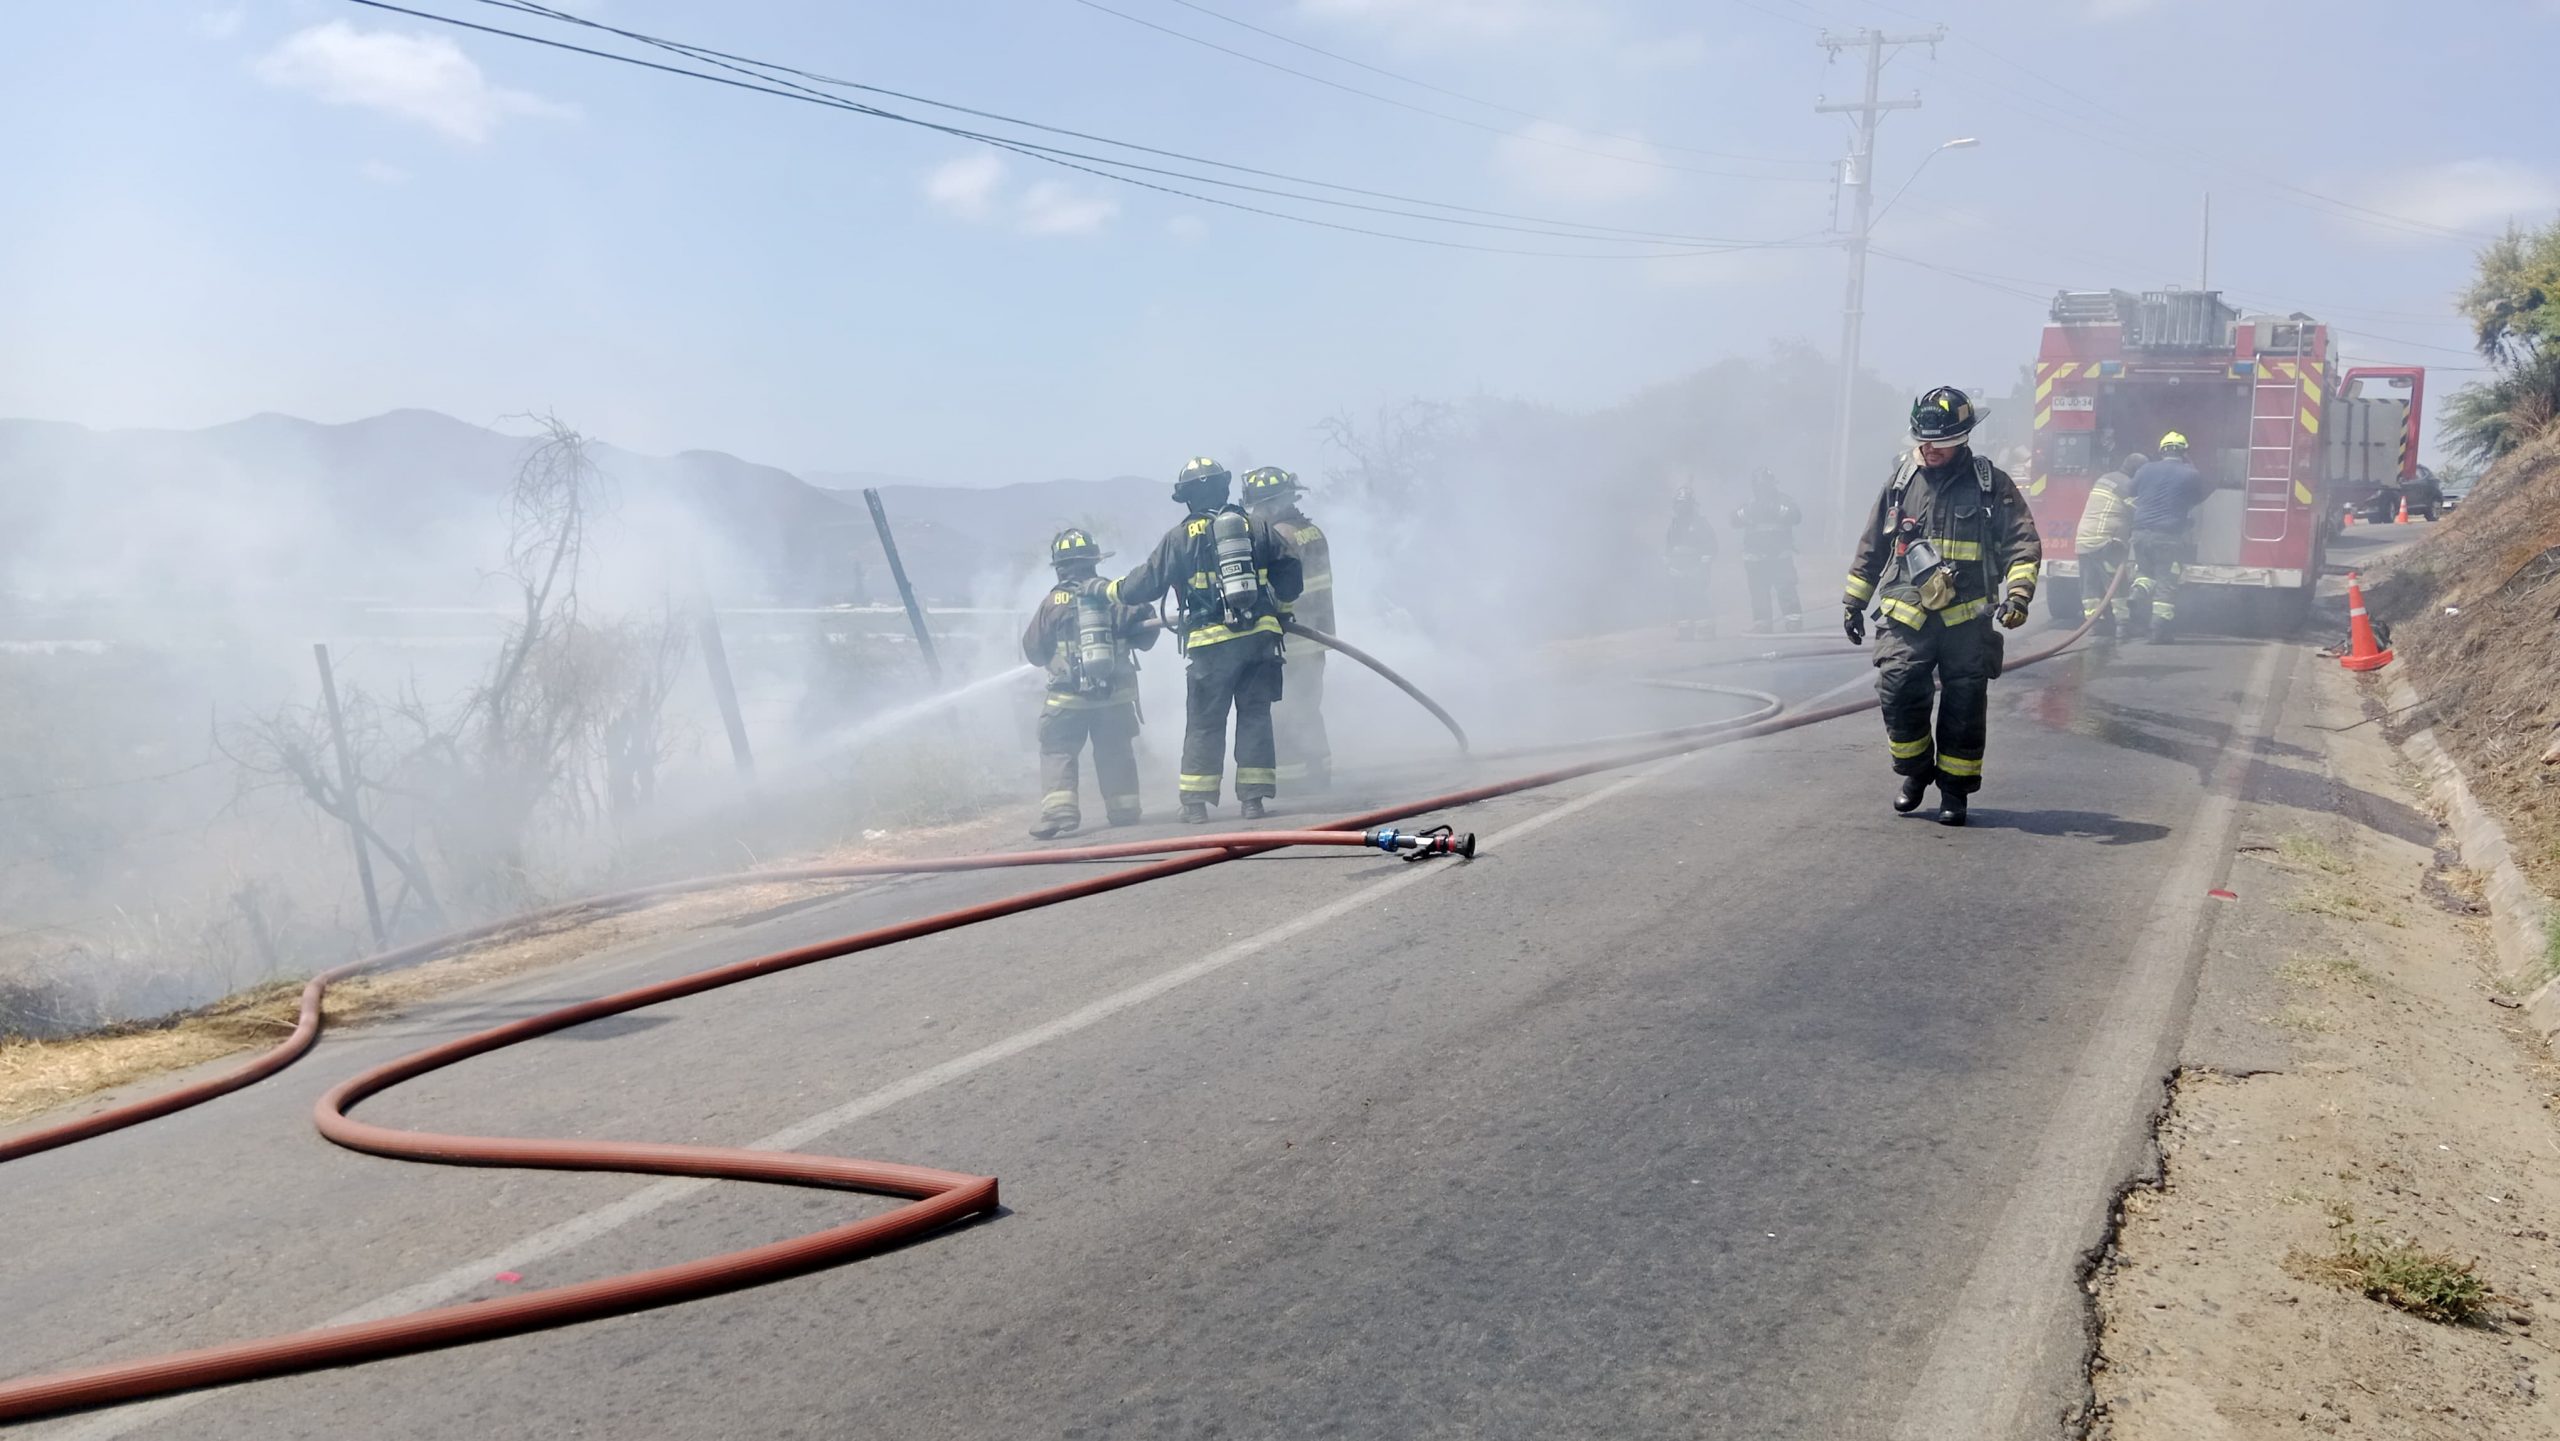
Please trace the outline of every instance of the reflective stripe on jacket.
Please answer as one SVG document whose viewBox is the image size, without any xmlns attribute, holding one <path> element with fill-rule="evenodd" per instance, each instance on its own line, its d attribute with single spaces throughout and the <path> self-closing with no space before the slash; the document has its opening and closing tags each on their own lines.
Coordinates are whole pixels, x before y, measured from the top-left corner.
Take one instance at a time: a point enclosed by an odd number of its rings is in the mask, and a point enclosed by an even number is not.
<svg viewBox="0 0 2560 1441">
<path fill-rule="evenodd" d="M 1022 651 L 1028 662 L 1047 671 L 1049 709 L 1085 709 L 1128 703 L 1136 697 L 1134 679 L 1126 679 L 1106 695 L 1088 695 L 1077 690 L 1070 655 L 1080 642 L 1075 584 L 1062 583 L 1050 589 L 1031 617 L 1022 636 Z M 1152 606 L 1115 604 L 1113 621 L 1119 641 L 1133 650 L 1151 650 L 1157 637 Z"/>
<path fill-rule="evenodd" d="M 2074 543 L 2076 552 L 2084 556 L 2129 538 L 2132 526 L 2133 507 L 2125 493 L 2132 482 L 2121 471 L 2112 471 L 2096 480 L 2079 520 Z"/>
<path fill-rule="evenodd" d="M 2011 477 L 1965 448 L 1945 467 L 1921 468 L 1912 454 L 1898 459 L 1891 479 L 1880 493 L 1862 533 L 1843 589 L 1847 605 L 1863 605 L 1874 599 L 1881 614 L 1914 630 L 1925 625 L 1931 614 L 1906 598 L 1878 595 L 1879 590 L 1908 582 L 1901 570 L 1899 516 L 1918 519 L 1920 531 L 1953 566 L 1954 601 L 1934 614 L 1941 623 L 1954 626 L 1983 615 L 2006 595 L 2034 596 L 2043 549 L 2031 512 Z"/>
<path fill-rule="evenodd" d="M 1185 649 L 1222 643 L 1245 633 L 1281 633 L 1280 608 L 1303 593 L 1303 566 L 1295 548 L 1266 522 L 1250 519 L 1256 565 L 1263 584 L 1244 626 L 1230 627 L 1217 586 L 1213 513 L 1192 514 L 1168 531 L 1151 554 L 1108 588 L 1113 601 L 1126 604 L 1156 603 L 1168 590 L 1176 592 Z"/>
</svg>

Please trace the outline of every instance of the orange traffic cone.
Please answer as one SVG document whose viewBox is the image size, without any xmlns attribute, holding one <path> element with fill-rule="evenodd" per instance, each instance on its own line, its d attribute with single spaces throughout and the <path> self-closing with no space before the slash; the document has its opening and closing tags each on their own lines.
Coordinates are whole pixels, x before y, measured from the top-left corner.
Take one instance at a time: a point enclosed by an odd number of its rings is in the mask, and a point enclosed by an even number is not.
<svg viewBox="0 0 2560 1441">
<path fill-rule="evenodd" d="M 2357 506 L 2350 504 L 2345 511 L 2342 528 L 2351 527 L 2358 523 L 2358 511 Z"/>
<path fill-rule="evenodd" d="M 2400 497 L 2398 511 L 2394 522 L 2398 524 L 2408 524 L 2409 520 L 2407 496 L 2404 492 Z"/>
<path fill-rule="evenodd" d="M 2351 634 L 2351 652 L 2339 658 L 2341 666 L 2355 672 L 2367 672 L 2378 669 L 2392 661 L 2393 653 L 2378 644 L 2367 612 L 2358 574 L 2351 571 L 2349 587 Z"/>
</svg>

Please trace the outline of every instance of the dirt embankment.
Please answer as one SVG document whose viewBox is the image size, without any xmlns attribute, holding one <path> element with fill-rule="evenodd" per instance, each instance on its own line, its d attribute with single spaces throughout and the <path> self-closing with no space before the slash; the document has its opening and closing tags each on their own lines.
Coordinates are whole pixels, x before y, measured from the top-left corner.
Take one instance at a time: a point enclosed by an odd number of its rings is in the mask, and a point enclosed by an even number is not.
<svg viewBox="0 0 2560 1441">
<path fill-rule="evenodd" d="M 2308 662 L 2274 742 L 2312 781 L 2259 794 L 2245 814 L 2228 907 L 2217 924 L 2201 1007 L 2221 1012 L 2191 1035 L 2159 1135 L 2161 1175 L 2125 1196 L 2115 1237 L 2090 1280 L 2099 1330 L 2091 1377 L 2096 1441 L 2277 1441 L 2356 1437 L 2416 1441 L 2560 1439 L 2560 1239 L 2560 1065 L 2495 984 L 2478 876 L 2459 867 L 2426 822 L 2400 756 L 2362 717 L 2379 713 L 2379 696 L 2325 662 Z"/>
<path fill-rule="evenodd" d="M 2368 604 L 2375 618 L 2391 627 L 2412 682 L 2427 703 L 2403 723 L 2429 725 L 2463 768 L 2470 785 L 2506 828 L 2519 865 L 2545 894 L 2560 894 L 2560 766 L 2543 760 L 2560 741 L 2560 435 L 2518 452 L 2489 472 L 2469 499 L 2423 541 L 2368 576 Z"/>
</svg>

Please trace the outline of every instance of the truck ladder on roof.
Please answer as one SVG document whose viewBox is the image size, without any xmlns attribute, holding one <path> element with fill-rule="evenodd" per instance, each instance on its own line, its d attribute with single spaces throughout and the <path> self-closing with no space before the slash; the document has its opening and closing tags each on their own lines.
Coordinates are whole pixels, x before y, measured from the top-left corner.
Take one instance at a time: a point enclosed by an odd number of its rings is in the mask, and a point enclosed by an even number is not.
<svg viewBox="0 0 2560 1441">
<path fill-rule="evenodd" d="M 2297 357 L 2278 358 L 2261 355 L 2257 361 L 2255 382 L 2252 388 L 2248 459 L 2244 499 L 2244 538 L 2251 542 L 2272 542 L 2286 539 L 2294 512 L 2295 460 L 2300 440 L 2299 418 L 2303 408 L 2303 360 Z"/>
</svg>

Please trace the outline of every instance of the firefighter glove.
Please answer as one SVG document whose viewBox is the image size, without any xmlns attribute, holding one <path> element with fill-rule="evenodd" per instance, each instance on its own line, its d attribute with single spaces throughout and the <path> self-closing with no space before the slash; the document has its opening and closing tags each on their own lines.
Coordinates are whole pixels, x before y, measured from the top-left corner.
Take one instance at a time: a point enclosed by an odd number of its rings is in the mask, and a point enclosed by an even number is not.
<svg viewBox="0 0 2560 1441">
<path fill-rule="evenodd" d="M 1860 603 L 1850 602 L 1844 605 L 1843 616 L 1843 627 L 1845 635 L 1853 645 L 1863 645 L 1866 634 L 1865 617 Z"/>
<path fill-rule="evenodd" d="M 1998 615 L 1998 623 L 2004 628 L 2014 630 L 2026 624 L 2030 614 L 2029 598 L 2017 592 L 2010 592 Z"/>
</svg>

